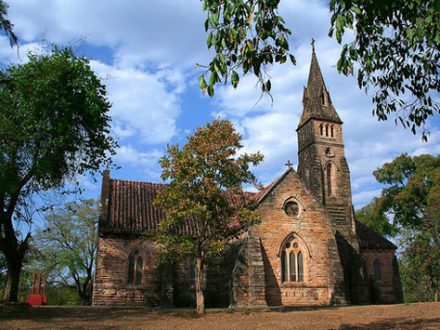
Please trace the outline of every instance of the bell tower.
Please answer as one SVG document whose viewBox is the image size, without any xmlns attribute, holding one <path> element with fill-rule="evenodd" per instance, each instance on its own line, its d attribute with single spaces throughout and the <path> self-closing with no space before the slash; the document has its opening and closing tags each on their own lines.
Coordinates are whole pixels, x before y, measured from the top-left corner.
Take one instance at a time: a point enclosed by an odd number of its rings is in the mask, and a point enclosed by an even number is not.
<svg viewBox="0 0 440 330">
<path fill-rule="evenodd" d="M 336 229 L 355 250 L 359 249 L 355 231 L 355 225 L 353 211 L 349 168 L 345 156 L 342 122 L 332 103 L 330 95 L 323 78 L 315 51 L 314 42 L 312 42 L 312 56 L 309 76 L 307 85 L 304 89 L 303 98 L 303 112 L 297 129 L 298 139 L 298 173 L 309 189 L 323 205 L 332 217 Z"/>
</svg>

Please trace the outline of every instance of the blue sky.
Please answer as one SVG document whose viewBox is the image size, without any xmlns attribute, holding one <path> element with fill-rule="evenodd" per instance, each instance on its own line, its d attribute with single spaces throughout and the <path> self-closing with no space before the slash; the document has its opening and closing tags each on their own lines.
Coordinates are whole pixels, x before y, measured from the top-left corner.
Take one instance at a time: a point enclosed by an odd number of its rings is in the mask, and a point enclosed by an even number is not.
<svg viewBox="0 0 440 330">
<path fill-rule="evenodd" d="M 371 96 L 358 89 L 355 78 L 339 75 L 335 67 L 341 47 L 327 36 L 330 17 L 325 1 L 305 0 L 282 0 L 280 9 L 293 33 L 289 43 L 297 59 L 297 66 L 285 65 L 271 68 L 273 105 L 268 97 L 255 104 L 261 95 L 252 76 L 243 78 L 236 90 L 229 86 L 218 86 L 214 99 L 200 94 L 197 77 L 201 72 L 195 63 L 208 64 L 209 58 L 203 27 L 204 17 L 199 0 L 178 1 L 174 0 L 149 1 L 141 0 L 97 0 L 93 1 L 79 0 L 6 0 L 9 5 L 9 18 L 13 23 L 20 42 L 20 54 L 10 47 L 6 37 L 0 36 L 0 61 L 2 65 L 26 61 L 26 53 L 46 42 L 64 45 L 73 44 L 78 54 L 87 55 L 95 71 L 107 86 L 109 98 L 113 105 L 110 114 L 112 118 L 112 134 L 118 139 L 120 147 L 114 160 L 121 168 L 110 173 L 113 178 L 159 182 L 161 170 L 158 161 L 165 151 L 167 143 L 185 143 L 185 137 L 198 126 L 218 117 L 230 119 L 243 136 L 244 152 L 262 151 L 266 160 L 254 170 L 262 183 L 267 184 L 283 172 L 287 159 L 297 164 L 297 140 L 295 131 L 302 109 L 302 92 L 307 80 L 311 54 L 310 40 L 315 37 L 318 59 L 334 105 L 344 123 L 344 137 L 347 157 L 351 172 L 353 199 L 356 208 L 364 205 L 380 193 L 381 187 L 375 182 L 372 171 L 403 152 L 413 155 L 425 153 L 438 154 L 440 150 L 440 135 L 438 115 L 429 124 L 431 135 L 428 143 L 422 142 L 420 137 L 395 125 L 393 117 L 389 122 L 379 122 L 372 115 Z M 81 177 L 87 196 L 98 197 L 100 188 L 100 177 L 96 183 L 88 177 Z"/>
</svg>

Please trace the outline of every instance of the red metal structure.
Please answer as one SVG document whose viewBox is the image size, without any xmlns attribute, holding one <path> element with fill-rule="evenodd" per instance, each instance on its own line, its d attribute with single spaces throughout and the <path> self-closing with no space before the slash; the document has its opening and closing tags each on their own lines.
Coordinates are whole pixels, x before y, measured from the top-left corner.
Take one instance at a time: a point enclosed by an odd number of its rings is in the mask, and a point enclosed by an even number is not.
<svg viewBox="0 0 440 330">
<path fill-rule="evenodd" d="M 42 278 L 42 274 L 41 272 L 37 275 L 35 272 L 33 275 L 33 281 L 31 294 L 28 295 L 27 299 L 27 303 L 28 303 L 33 306 L 38 306 L 45 305 L 47 304 L 46 287 L 47 282 L 44 279 L 44 290 L 42 295 L 41 290 Z M 36 285 L 37 277 L 38 275 L 38 289 L 37 291 Z"/>
</svg>

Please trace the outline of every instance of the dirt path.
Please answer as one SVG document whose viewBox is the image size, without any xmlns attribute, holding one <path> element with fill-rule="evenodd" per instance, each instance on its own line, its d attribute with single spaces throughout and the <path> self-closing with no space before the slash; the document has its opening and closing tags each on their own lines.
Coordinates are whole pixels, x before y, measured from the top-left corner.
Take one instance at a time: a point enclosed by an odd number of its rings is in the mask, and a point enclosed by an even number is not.
<svg viewBox="0 0 440 330">
<path fill-rule="evenodd" d="M 82 307 L 61 307 L 27 308 L 20 310 L 7 310 L 0 311 L 0 329 L 7 329 L 162 329 L 170 330 L 191 329 L 226 329 L 230 330 L 237 329 L 379 329 L 440 329 L 440 303 L 419 303 L 415 304 L 320 308 L 320 309 L 280 311 L 251 311 L 247 310 L 235 311 L 228 310 L 212 311 L 201 317 L 195 317 L 191 311 L 184 310 L 162 311 L 153 310 L 146 308 L 121 309 Z"/>
</svg>

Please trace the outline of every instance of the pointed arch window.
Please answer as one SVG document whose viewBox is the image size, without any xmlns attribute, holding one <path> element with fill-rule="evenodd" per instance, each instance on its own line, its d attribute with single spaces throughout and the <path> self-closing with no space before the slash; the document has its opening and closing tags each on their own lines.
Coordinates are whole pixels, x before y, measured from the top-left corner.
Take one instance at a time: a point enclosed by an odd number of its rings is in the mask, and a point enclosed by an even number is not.
<svg viewBox="0 0 440 330">
<path fill-rule="evenodd" d="M 328 196 L 332 195 L 333 191 L 332 190 L 332 164 L 330 163 L 327 164 L 326 172 L 326 176 L 327 182 L 326 181 L 327 188 L 327 192 Z"/>
<path fill-rule="evenodd" d="M 381 264 L 379 260 L 377 259 L 375 259 L 373 264 L 374 278 L 376 281 L 381 280 Z"/>
<path fill-rule="evenodd" d="M 325 134 L 327 138 L 329 135 L 329 125 L 326 125 L 325 128 Z"/>
<path fill-rule="evenodd" d="M 324 134 L 324 129 L 323 124 L 320 124 L 320 135 L 323 136 Z"/>
<path fill-rule="evenodd" d="M 128 260 L 128 272 L 127 283 L 130 284 L 137 285 L 142 285 L 142 281 L 143 259 L 138 250 L 135 250 L 129 255 Z"/>
<path fill-rule="evenodd" d="M 332 124 L 330 127 L 330 133 L 331 137 L 334 137 L 334 127 Z"/>
<path fill-rule="evenodd" d="M 303 254 L 297 240 L 294 238 L 286 243 L 285 242 L 281 255 L 281 268 L 282 272 L 281 277 L 283 282 L 304 282 L 304 259 Z"/>
</svg>

